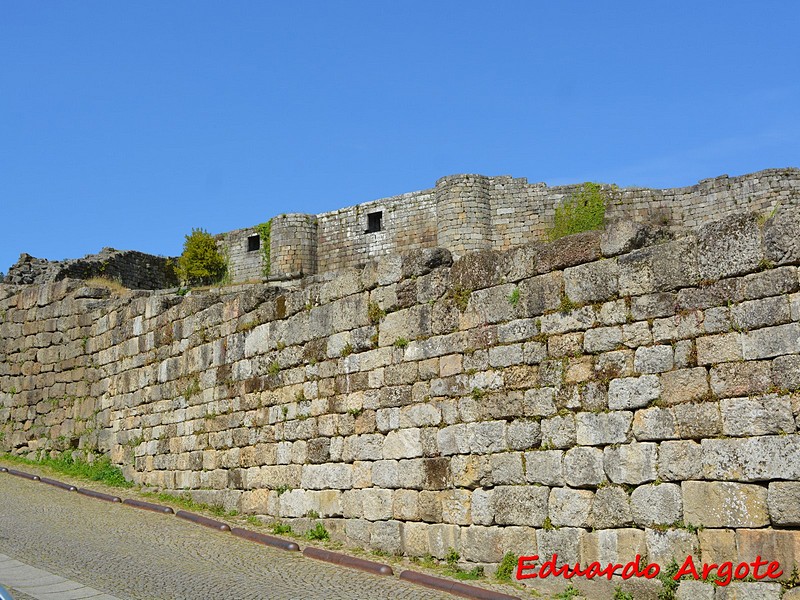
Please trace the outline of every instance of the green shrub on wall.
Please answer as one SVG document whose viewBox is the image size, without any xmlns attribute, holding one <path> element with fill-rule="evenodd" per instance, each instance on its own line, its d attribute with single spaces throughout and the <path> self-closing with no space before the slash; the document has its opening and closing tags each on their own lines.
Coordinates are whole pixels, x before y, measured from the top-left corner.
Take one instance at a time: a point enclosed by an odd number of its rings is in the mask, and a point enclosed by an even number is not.
<svg viewBox="0 0 800 600">
<path fill-rule="evenodd" d="M 266 278 L 271 274 L 271 256 L 270 252 L 271 236 L 271 230 L 272 218 L 268 221 L 255 226 L 255 228 L 259 235 L 261 240 L 261 249 L 263 261 L 263 273 Z"/>
<path fill-rule="evenodd" d="M 227 269 L 225 258 L 218 252 L 215 238 L 205 230 L 193 228 L 191 234 L 185 236 L 183 252 L 178 261 L 178 275 L 182 281 L 191 285 L 208 285 L 222 281 L 225 276 Z"/>
<path fill-rule="evenodd" d="M 556 207 L 553 226 L 548 232 L 548 237 L 551 241 L 579 232 L 602 229 L 604 224 L 607 197 L 599 184 L 586 182 L 582 186 L 560 205 Z"/>
</svg>

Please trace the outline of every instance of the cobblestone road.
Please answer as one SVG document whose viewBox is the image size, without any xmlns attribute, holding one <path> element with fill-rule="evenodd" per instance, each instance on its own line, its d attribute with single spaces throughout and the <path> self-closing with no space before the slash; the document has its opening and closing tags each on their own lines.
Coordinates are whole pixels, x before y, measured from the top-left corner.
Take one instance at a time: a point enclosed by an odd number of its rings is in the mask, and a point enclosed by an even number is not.
<svg viewBox="0 0 800 600">
<path fill-rule="evenodd" d="M 409 584 L 392 577 L 379 577 L 304 558 L 298 553 L 271 549 L 168 516 L 95 500 L 5 474 L 0 474 L 0 553 L 24 563 L 124 600 L 146 600 L 351 599 L 409 599 L 452 600 L 453 596 Z M 5 583 L 0 569 L 0 585 Z"/>
</svg>

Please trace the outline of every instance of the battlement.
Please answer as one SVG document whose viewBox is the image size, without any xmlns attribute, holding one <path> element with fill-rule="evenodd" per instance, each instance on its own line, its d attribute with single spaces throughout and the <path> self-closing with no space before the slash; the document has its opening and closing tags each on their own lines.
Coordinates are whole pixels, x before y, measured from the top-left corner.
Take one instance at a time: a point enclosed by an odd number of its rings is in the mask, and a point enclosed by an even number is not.
<svg viewBox="0 0 800 600">
<path fill-rule="evenodd" d="M 221 234 L 219 246 L 228 255 L 232 282 L 264 278 L 285 279 L 361 266 L 370 259 L 390 254 L 437 247 L 446 248 L 457 258 L 470 251 L 492 248 L 502 250 L 542 240 L 553 223 L 556 208 L 579 188 L 579 184 L 550 187 L 543 183 L 528 183 L 527 178 L 460 174 L 441 177 L 433 188 L 376 200 L 316 215 L 286 214 L 272 218 L 270 239 L 262 241 L 256 228 L 247 228 Z M 602 187 L 609 192 L 606 220 L 625 219 L 640 223 L 659 222 L 674 231 L 685 229 L 694 230 L 706 223 L 733 214 L 744 212 L 768 213 L 777 206 L 800 206 L 800 168 L 765 170 L 737 177 L 722 176 L 703 180 L 694 186 L 666 189 Z M 267 265 L 261 244 L 269 244 L 270 261 Z"/>
</svg>

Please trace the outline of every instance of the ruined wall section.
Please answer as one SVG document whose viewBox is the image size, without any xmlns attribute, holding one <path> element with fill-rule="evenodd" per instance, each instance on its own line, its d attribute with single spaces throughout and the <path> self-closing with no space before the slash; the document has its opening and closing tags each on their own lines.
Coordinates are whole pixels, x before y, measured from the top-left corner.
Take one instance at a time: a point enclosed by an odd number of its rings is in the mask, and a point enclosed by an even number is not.
<svg viewBox="0 0 800 600">
<path fill-rule="evenodd" d="M 87 279 L 98 277 L 114 280 L 131 289 L 161 289 L 175 287 L 179 284 L 175 269 L 176 259 L 152 255 L 136 251 L 127 250 L 123 251 L 105 247 L 101 252 L 78 259 L 71 259 L 60 261 L 51 261 L 44 259 L 39 259 L 23 253 L 17 263 L 11 267 L 3 281 L 8 284 L 16 285 L 25 284 L 38 284 L 59 281 L 67 278 L 78 279 Z"/>
<path fill-rule="evenodd" d="M 565 562 L 628 562 L 636 553 L 663 566 L 690 554 L 705 562 L 752 561 L 757 555 L 780 562 L 787 577 L 800 559 L 800 241 L 800 213 L 785 207 L 766 220 L 755 214 L 736 215 L 701 227 L 693 234 L 643 246 L 657 237 L 630 226 L 511 249 L 474 251 L 453 262 L 443 249 L 426 249 L 382 258 L 332 276 L 305 279 L 295 290 L 256 286 L 237 292 L 217 290 L 183 296 L 139 292 L 115 299 L 75 281 L 19 288 L 0 285 L 0 447 L 23 455 L 46 449 L 108 452 L 131 479 L 144 485 L 190 492 L 196 500 L 290 522 L 297 532 L 313 526 L 316 511 L 334 539 L 391 553 L 444 557 L 452 547 L 468 562 L 495 566 L 505 553 L 557 555 Z"/>
</svg>

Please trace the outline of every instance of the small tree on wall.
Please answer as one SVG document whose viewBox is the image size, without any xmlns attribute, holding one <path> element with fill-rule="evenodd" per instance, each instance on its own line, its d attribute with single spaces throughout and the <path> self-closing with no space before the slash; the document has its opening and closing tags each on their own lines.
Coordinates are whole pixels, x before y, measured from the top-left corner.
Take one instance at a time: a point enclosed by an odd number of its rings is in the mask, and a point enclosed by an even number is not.
<svg viewBox="0 0 800 600">
<path fill-rule="evenodd" d="M 208 285 L 221 281 L 225 275 L 227 267 L 224 257 L 218 252 L 215 238 L 202 228 L 193 229 L 190 235 L 186 235 L 182 254 L 178 260 L 178 274 L 181 280 L 190 285 Z"/>
</svg>

